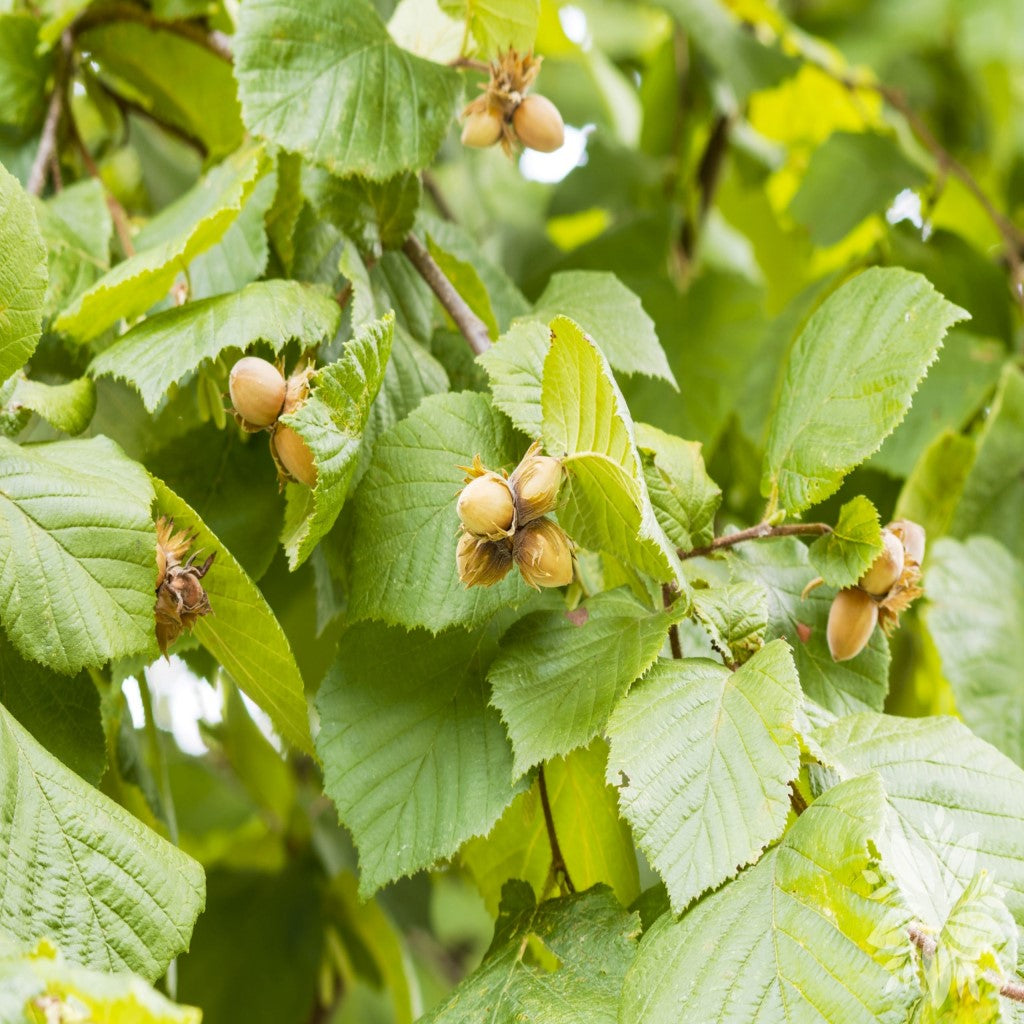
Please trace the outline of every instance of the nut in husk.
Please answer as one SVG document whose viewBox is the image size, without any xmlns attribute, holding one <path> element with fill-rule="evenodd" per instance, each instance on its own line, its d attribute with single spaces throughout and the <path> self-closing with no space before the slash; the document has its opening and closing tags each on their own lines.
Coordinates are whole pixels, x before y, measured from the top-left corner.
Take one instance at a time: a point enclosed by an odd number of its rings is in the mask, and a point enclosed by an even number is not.
<svg viewBox="0 0 1024 1024">
<path fill-rule="evenodd" d="M 883 597 L 893 588 L 903 572 L 904 564 L 904 549 L 900 538 L 887 527 L 882 532 L 883 550 L 860 579 L 858 585 L 868 593 L 876 597 Z"/>
<path fill-rule="evenodd" d="M 313 454 L 305 441 L 294 429 L 283 423 L 277 423 L 271 438 L 271 449 L 278 466 L 285 478 L 299 482 L 311 488 L 316 486 L 318 473 Z"/>
<path fill-rule="evenodd" d="M 517 524 L 521 527 L 551 512 L 556 506 L 563 475 L 561 460 L 548 456 L 538 454 L 540 446 L 539 442 L 535 442 L 512 474 L 509 481 L 515 499 Z"/>
<path fill-rule="evenodd" d="M 158 576 L 154 609 L 157 642 L 165 657 L 169 647 L 183 632 L 192 628 L 197 620 L 211 612 L 210 602 L 202 583 L 214 560 L 215 552 L 199 567 L 194 564 L 195 554 L 185 561 L 181 561 L 195 536 L 184 531 L 174 532 L 173 521 L 162 518 L 157 523 L 157 554 Z"/>
<path fill-rule="evenodd" d="M 516 522 L 514 499 L 508 481 L 496 473 L 488 471 L 469 481 L 460 493 L 457 502 L 457 512 L 465 530 L 474 535 L 492 540 L 498 540 L 509 536 L 515 528 Z"/>
<path fill-rule="evenodd" d="M 259 357 L 247 356 L 238 360 L 231 369 L 229 377 L 229 392 L 236 416 L 246 430 L 252 431 L 270 426 L 275 422 L 282 410 L 285 401 L 286 383 L 282 374 L 274 365 Z"/>
<path fill-rule="evenodd" d="M 897 536 L 901 542 L 905 553 L 906 559 L 911 560 L 919 566 L 923 564 L 926 545 L 926 533 L 923 527 L 913 521 L 902 519 L 891 522 L 887 529 Z"/>
<path fill-rule="evenodd" d="M 512 566 L 511 543 L 505 540 L 490 541 L 467 532 L 462 532 L 459 538 L 456 554 L 456 560 L 459 577 L 466 587 L 479 586 L 485 587 L 493 585 L 503 579 Z"/>
<path fill-rule="evenodd" d="M 492 146 L 501 139 L 504 128 L 504 123 L 500 112 L 496 111 L 485 105 L 483 109 L 470 109 L 465 118 L 461 135 L 461 141 L 464 146 L 475 148 L 486 148 Z"/>
<path fill-rule="evenodd" d="M 516 533 L 513 546 L 513 556 L 525 581 L 534 588 L 563 586 L 571 583 L 574 573 L 571 543 L 563 530 L 550 519 L 543 518 L 526 525 Z"/>
<path fill-rule="evenodd" d="M 540 152 L 553 152 L 563 145 L 565 132 L 563 120 L 556 106 L 544 96 L 532 94 L 525 97 L 515 110 L 512 120 L 517 137 L 524 146 Z"/>
<path fill-rule="evenodd" d="M 867 593 L 857 586 L 840 590 L 831 604 L 827 627 L 827 640 L 830 652 L 834 661 L 846 661 L 860 653 L 867 644 L 879 618 L 879 604 Z"/>
</svg>

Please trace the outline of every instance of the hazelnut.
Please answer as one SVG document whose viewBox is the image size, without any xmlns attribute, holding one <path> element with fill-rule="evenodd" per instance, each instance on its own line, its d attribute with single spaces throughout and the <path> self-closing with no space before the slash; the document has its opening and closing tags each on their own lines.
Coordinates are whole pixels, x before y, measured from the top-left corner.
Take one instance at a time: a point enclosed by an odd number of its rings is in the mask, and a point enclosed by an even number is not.
<svg viewBox="0 0 1024 1024">
<path fill-rule="evenodd" d="M 881 597 L 888 593 L 896 583 L 903 571 L 904 563 L 904 548 L 898 536 L 887 528 L 882 531 L 883 550 L 859 580 L 859 586 L 868 593 L 876 597 Z"/>
<path fill-rule="evenodd" d="M 878 605 L 870 595 L 858 587 L 842 589 L 834 599 L 830 609 L 827 627 L 827 640 L 830 652 L 834 661 L 846 661 L 860 653 L 868 642 L 878 620 Z"/>
<path fill-rule="evenodd" d="M 292 478 L 311 488 L 315 487 L 317 482 L 317 469 L 312 452 L 302 437 L 290 427 L 282 423 L 278 423 L 272 436 L 271 441 L 276 459 Z"/>
<path fill-rule="evenodd" d="M 561 460 L 548 456 L 536 454 L 540 444 L 534 444 L 511 476 L 509 482 L 515 499 L 517 524 L 521 527 L 555 509 L 563 472 Z"/>
<path fill-rule="evenodd" d="M 469 481 L 458 496 L 457 506 L 458 515 L 465 529 L 471 534 L 492 540 L 497 540 L 508 536 L 513 531 L 515 523 L 515 508 L 512 493 L 508 481 L 499 475 L 488 471 Z"/>
<path fill-rule="evenodd" d="M 503 579 L 512 566 L 512 555 L 509 542 L 503 540 L 493 542 L 464 531 L 459 538 L 456 553 L 456 562 L 460 580 L 468 587 L 477 586 L 489 587 Z"/>
<path fill-rule="evenodd" d="M 246 356 L 236 362 L 230 371 L 229 382 L 229 391 L 235 411 L 247 424 L 257 427 L 266 427 L 272 425 L 281 413 L 285 398 L 286 380 L 274 365 L 259 357 Z"/>
<path fill-rule="evenodd" d="M 542 152 L 552 152 L 560 148 L 564 142 L 564 122 L 556 106 L 549 99 L 537 94 L 532 94 L 525 97 L 516 108 L 513 117 L 513 125 L 517 136 L 524 146 Z"/>
<path fill-rule="evenodd" d="M 514 558 L 526 583 L 535 588 L 564 586 L 573 580 L 573 562 L 570 541 L 562 529 L 550 519 L 542 518 L 529 524 L 515 534 L 513 552 Z"/>
<path fill-rule="evenodd" d="M 489 109 L 470 112 L 464 122 L 460 140 L 464 146 L 476 148 L 486 148 L 492 146 L 501 138 L 503 130 L 503 123 L 501 115 Z"/>
<path fill-rule="evenodd" d="M 919 566 L 923 563 L 926 545 L 926 533 L 923 527 L 913 521 L 903 519 L 890 522 L 888 529 L 899 538 L 903 546 L 906 558 L 914 562 Z"/>
</svg>

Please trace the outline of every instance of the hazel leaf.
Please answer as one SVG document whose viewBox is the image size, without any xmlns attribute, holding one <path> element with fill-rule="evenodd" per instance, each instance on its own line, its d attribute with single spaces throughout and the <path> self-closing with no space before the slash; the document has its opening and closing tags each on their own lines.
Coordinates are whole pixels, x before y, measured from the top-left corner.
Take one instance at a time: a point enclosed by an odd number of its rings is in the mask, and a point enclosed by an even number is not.
<svg viewBox="0 0 1024 1024">
<path fill-rule="evenodd" d="M 835 526 L 831 532 L 820 537 L 811 544 L 809 551 L 810 562 L 828 585 L 839 588 L 854 585 L 872 564 L 882 549 L 881 528 L 878 513 L 871 501 L 861 494 L 842 506 Z"/>
</svg>

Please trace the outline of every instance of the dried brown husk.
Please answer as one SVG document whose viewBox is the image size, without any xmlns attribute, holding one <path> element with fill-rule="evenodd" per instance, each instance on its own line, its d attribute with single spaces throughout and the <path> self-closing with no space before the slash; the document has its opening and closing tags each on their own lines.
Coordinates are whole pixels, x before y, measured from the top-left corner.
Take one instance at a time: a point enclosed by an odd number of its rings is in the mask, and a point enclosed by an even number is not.
<svg viewBox="0 0 1024 1024">
<path fill-rule="evenodd" d="M 516 507 L 516 520 L 519 526 L 523 526 L 552 512 L 557 506 L 559 492 L 563 477 L 562 460 L 540 454 L 541 442 L 533 443 L 509 479 Z"/>
<path fill-rule="evenodd" d="M 920 585 L 922 575 L 920 567 L 912 558 L 906 558 L 903 571 L 896 583 L 886 596 L 879 602 L 879 624 L 888 637 L 899 627 L 899 616 L 924 592 Z"/>
<path fill-rule="evenodd" d="M 457 567 L 460 579 L 467 588 L 475 586 L 488 587 L 500 581 L 507 575 L 513 564 L 512 545 L 510 540 L 491 541 L 463 531 L 460 535 L 457 547 L 456 556 Z"/>
<path fill-rule="evenodd" d="M 157 521 L 157 580 L 154 610 L 157 642 L 162 653 L 166 656 L 169 646 L 184 632 L 191 629 L 199 618 L 211 613 L 209 598 L 201 582 L 211 567 L 215 556 L 214 551 L 201 566 L 194 565 L 196 554 L 181 562 L 196 536 L 185 531 L 174 532 L 173 520 L 162 517 Z"/>
</svg>

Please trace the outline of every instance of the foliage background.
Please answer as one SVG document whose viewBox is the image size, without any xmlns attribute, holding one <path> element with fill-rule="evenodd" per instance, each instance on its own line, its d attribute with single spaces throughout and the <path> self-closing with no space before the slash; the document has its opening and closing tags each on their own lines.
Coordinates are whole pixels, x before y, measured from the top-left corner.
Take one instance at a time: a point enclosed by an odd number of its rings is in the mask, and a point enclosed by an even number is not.
<svg viewBox="0 0 1024 1024">
<path fill-rule="evenodd" d="M 156 0 L 148 7 L 88 0 L 0 1 L 0 714 L 3 783 L 0 1006 L 12 1021 L 40 988 L 115 1007 L 109 1019 L 189 1020 L 124 967 L 216 1022 L 471 1020 L 496 1001 L 531 1020 L 750 1020 L 1017 1020 L 988 971 L 1013 976 L 1024 909 L 1024 706 L 1018 652 L 1024 641 L 1024 378 L 1021 363 L 1024 143 L 1024 7 L 1016 0 L 595 0 L 488 3 Z M 455 466 L 474 455 L 511 469 L 532 435 L 563 451 L 583 434 L 628 438 L 637 464 L 600 484 L 604 452 L 578 445 L 563 523 L 587 552 L 568 602 L 588 601 L 588 652 L 556 597 L 531 598 L 519 583 L 466 594 L 453 575 Z M 926 598 L 889 642 L 877 632 L 863 655 L 837 667 L 823 644 L 830 591 L 798 601 L 810 576 L 851 583 L 877 545 L 877 514 L 927 526 Z M 449 66 L 461 53 L 487 58 L 509 41 L 545 56 L 539 85 L 570 125 L 565 149 L 549 157 L 463 150 L 453 118 L 482 76 Z M 263 437 L 245 439 L 223 412 L 228 368 L 241 350 L 297 355 L 319 346 L 316 398 L 293 421 L 316 453 L 322 486 L 279 493 Z M 208 582 L 215 613 L 161 666 L 151 637 L 152 516 L 172 514 L 219 556 Z M 739 546 L 726 560 L 685 560 L 675 608 L 654 606 L 674 556 L 763 517 L 768 509 L 832 524 L 865 517 L 831 552 L 790 539 Z M 412 230 L 498 343 L 478 362 L 401 247 Z M 705 784 L 722 813 L 688 818 L 708 842 L 673 827 L 681 812 L 655 793 L 663 771 Z M 564 866 L 583 895 L 533 905 L 557 889 L 536 766 L 541 763 Z M 834 991 L 818 985 L 819 916 L 842 923 Z M 737 733 L 709 746 L 705 705 L 721 698 Z M 757 943 L 781 918 L 801 948 L 771 955 Z M 672 667 L 664 638 L 677 624 L 685 653 L 718 661 Z M 906 936 L 909 919 L 939 938 L 929 960 Z M 761 648 L 733 679 L 711 644 L 741 660 Z M 571 401 L 576 362 L 596 398 Z M 791 779 L 811 808 L 797 819 L 786 792 Z M 592 707 L 579 707 L 580 674 L 596 682 Z M 509 878 L 494 947 L 478 971 Z M 823 408 L 828 382 L 853 393 Z M 762 982 L 768 995 L 755 1007 L 742 994 Z M 618 793 L 622 777 L 638 782 L 639 800 Z"/>
</svg>

